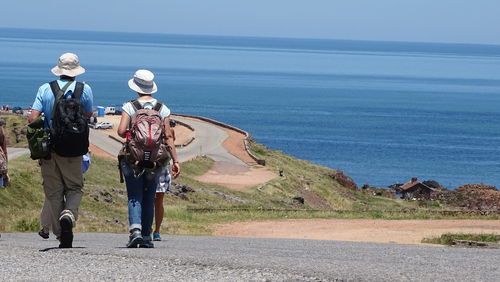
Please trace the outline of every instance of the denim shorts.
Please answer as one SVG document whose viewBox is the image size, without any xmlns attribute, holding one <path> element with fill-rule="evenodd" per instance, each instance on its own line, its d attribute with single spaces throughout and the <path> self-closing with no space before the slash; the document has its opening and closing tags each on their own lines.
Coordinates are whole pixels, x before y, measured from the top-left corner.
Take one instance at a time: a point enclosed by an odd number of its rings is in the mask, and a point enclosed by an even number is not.
<svg viewBox="0 0 500 282">
<path fill-rule="evenodd" d="M 156 188 L 156 193 L 165 193 L 165 192 L 170 190 L 171 181 L 171 177 L 169 169 L 169 166 L 165 166 L 160 173 L 158 184 Z"/>
</svg>

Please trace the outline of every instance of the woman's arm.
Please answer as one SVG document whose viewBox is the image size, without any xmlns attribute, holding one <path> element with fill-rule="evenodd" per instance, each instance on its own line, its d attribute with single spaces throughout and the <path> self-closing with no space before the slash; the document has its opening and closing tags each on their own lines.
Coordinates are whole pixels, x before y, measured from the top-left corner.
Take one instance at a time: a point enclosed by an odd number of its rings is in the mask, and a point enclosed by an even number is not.
<svg viewBox="0 0 500 282">
<path fill-rule="evenodd" d="M 126 134 L 130 121 L 130 116 L 124 111 L 123 110 L 121 117 L 120 123 L 117 129 L 117 133 L 120 137 L 125 138 Z"/>
<path fill-rule="evenodd" d="M 168 146 L 172 159 L 173 163 L 172 168 L 172 176 L 174 179 L 178 177 L 179 176 L 181 171 L 179 163 L 177 156 L 174 140 L 175 140 L 175 138 L 173 134 L 172 135 L 173 131 L 170 126 L 170 119 L 166 118 L 164 122 L 166 137 L 166 142 Z"/>
</svg>

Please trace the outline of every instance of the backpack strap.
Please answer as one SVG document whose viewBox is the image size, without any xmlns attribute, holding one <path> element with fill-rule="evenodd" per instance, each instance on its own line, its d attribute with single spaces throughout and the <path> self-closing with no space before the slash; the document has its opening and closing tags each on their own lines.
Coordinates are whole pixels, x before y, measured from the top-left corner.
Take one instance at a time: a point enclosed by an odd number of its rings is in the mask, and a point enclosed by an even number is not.
<svg viewBox="0 0 500 282">
<path fill-rule="evenodd" d="M 134 111 L 137 111 L 143 108 L 139 101 L 137 99 L 135 100 L 130 101 L 134 109 Z"/>
<path fill-rule="evenodd" d="M 80 99 L 81 96 L 83 92 L 84 87 L 84 83 L 80 82 L 77 82 L 75 88 L 73 92 L 73 98 L 76 99 Z"/>
<path fill-rule="evenodd" d="M 163 105 L 162 103 L 158 102 L 157 102 L 155 106 L 153 107 L 153 111 L 154 110 L 158 112 L 160 112 L 160 110 Z"/>
<path fill-rule="evenodd" d="M 57 95 L 59 92 L 59 90 L 61 90 L 57 82 L 57 80 L 54 80 L 49 83 L 50 86 L 52 91 L 56 98 L 57 100 Z"/>
<path fill-rule="evenodd" d="M 53 120 L 55 116 L 55 112 L 56 106 L 61 98 L 63 97 L 66 91 L 73 81 L 68 81 L 63 88 L 61 90 L 56 79 L 55 81 L 51 81 L 49 84 L 53 93 L 55 97 L 55 100 L 53 105 L 51 119 Z"/>
</svg>

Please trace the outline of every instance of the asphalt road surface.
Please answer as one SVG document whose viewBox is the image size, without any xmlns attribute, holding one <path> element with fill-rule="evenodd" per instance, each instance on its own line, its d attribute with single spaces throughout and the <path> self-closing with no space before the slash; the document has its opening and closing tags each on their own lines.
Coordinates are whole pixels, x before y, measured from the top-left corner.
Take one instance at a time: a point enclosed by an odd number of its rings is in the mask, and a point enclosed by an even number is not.
<svg viewBox="0 0 500 282">
<path fill-rule="evenodd" d="M 180 117 L 175 117 L 176 120 L 179 120 L 191 126 L 195 129 L 194 134 L 195 139 L 192 143 L 185 147 L 181 148 L 177 148 L 177 151 L 180 161 L 185 161 L 193 158 L 197 156 L 207 156 L 216 161 L 222 161 L 234 164 L 242 165 L 246 165 L 244 162 L 231 154 L 223 147 L 223 143 L 228 136 L 228 134 L 221 128 L 213 124 L 206 122 L 193 120 Z M 92 143 L 107 152 L 113 155 L 117 155 L 121 147 L 120 143 L 108 137 L 108 135 L 98 130 L 90 129 L 90 139 Z"/>
<path fill-rule="evenodd" d="M 0 239 L 0 281 L 26 280 L 47 281 L 117 280 L 168 281 L 340 281 L 346 280 L 363 281 L 500 281 L 500 250 L 368 243 L 310 240 L 232 238 L 225 237 L 164 236 L 164 241 L 155 243 L 155 249 L 130 249 L 124 248 L 127 238 L 127 234 L 76 233 L 73 249 L 56 249 L 57 241 L 53 239 L 43 240 L 34 233 L 5 233 Z"/>
<path fill-rule="evenodd" d="M 25 148 L 16 148 L 8 147 L 7 150 L 9 159 L 14 159 L 25 154 L 29 154 L 29 149 Z"/>
</svg>

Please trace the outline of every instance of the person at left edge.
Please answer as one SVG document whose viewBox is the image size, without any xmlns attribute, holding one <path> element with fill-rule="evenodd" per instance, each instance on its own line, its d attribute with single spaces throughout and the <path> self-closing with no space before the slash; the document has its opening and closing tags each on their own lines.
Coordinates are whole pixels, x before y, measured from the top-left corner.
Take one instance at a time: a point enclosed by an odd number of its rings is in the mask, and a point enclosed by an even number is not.
<svg viewBox="0 0 500 282">
<path fill-rule="evenodd" d="M 73 229 L 78 218 L 78 211 L 83 194 L 82 156 L 88 151 L 88 130 L 86 140 L 78 140 L 73 143 L 82 142 L 85 152 L 81 152 L 76 156 L 63 156 L 55 152 L 56 147 L 52 147 L 50 158 L 40 160 L 44 192 L 50 208 L 53 232 L 60 242 L 59 248 L 71 248 L 73 240 Z M 86 84 L 77 83 L 75 78 L 86 71 L 80 64 L 78 56 L 72 53 L 65 53 L 60 56 L 58 63 L 51 71 L 60 78 L 53 82 L 43 84 L 39 89 L 32 107 L 32 112 L 28 119 L 30 123 L 43 113 L 44 117 L 44 126 L 53 131 L 58 118 L 52 119 L 57 92 L 63 95 L 61 99 L 70 99 L 79 94 L 84 116 L 88 118 L 92 116 L 93 93 L 90 86 Z M 65 137 L 53 136 L 50 143 L 60 143 Z M 77 144 L 70 144 L 70 148 Z"/>
</svg>

